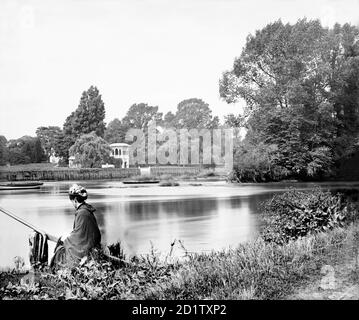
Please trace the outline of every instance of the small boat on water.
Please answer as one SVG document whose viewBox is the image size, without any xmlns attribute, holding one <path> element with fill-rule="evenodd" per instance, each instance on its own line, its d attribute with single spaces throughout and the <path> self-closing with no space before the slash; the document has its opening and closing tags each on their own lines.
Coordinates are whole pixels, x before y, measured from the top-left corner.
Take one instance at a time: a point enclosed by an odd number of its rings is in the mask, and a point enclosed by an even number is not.
<svg viewBox="0 0 359 320">
<path fill-rule="evenodd" d="M 13 190 L 32 189 L 39 189 L 43 183 L 44 182 L 36 181 L 13 181 L 9 182 L 0 182 L 0 191 L 3 190 Z"/>
<path fill-rule="evenodd" d="M 121 181 L 125 184 L 155 184 L 160 182 L 160 180 L 148 180 L 142 181 L 131 180 L 127 181 Z"/>
</svg>

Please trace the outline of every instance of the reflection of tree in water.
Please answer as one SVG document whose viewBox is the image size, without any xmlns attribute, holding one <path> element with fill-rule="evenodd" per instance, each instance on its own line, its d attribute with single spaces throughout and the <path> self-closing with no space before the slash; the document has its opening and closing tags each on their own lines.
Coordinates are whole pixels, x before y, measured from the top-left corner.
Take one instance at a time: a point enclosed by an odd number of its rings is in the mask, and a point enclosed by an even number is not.
<svg viewBox="0 0 359 320">
<path fill-rule="evenodd" d="M 204 216 L 208 214 L 217 210 L 217 199 L 182 199 L 180 200 L 170 200 L 165 202 L 161 201 L 144 201 L 140 202 L 136 201 L 126 203 L 125 211 L 130 221 L 136 221 L 153 220 L 158 218 L 160 213 L 163 212 L 171 214 L 176 214 L 176 217 L 189 217 Z"/>
<path fill-rule="evenodd" d="M 218 208 L 216 199 L 170 199 L 172 200 L 159 201 L 127 202 L 123 208 L 127 217 L 127 224 L 123 239 L 128 246 L 131 252 L 147 252 L 149 247 L 149 240 L 152 240 L 157 249 L 167 251 L 170 243 L 174 238 L 183 240 L 187 239 L 191 239 L 196 242 L 198 237 L 202 235 L 202 238 L 210 237 L 210 223 L 202 223 L 202 220 L 207 220 L 209 215 L 217 214 Z"/>
<path fill-rule="evenodd" d="M 265 202 L 273 197 L 274 193 L 270 192 L 270 193 L 255 194 L 251 194 L 250 196 L 231 197 L 229 200 L 232 209 L 237 209 L 239 213 L 242 206 L 248 206 L 249 213 L 256 216 L 255 220 L 257 221 L 256 224 L 259 229 L 259 232 L 264 226 L 264 222 L 261 215 L 262 209 L 264 205 Z"/>
<path fill-rule="evenodd" d="M 130 221 L 138 221 L 156 219 L 158 216 L 160 208 L 159 202 L 155 201 L 149 201 L 139 202 L 135 201 L 137 202 L 130 202 L 126 203 L 126 210 Z"/>
<path fill-rule="evenodd" d="M 245 200 L 243 196 L 239 197 L 241 196 L 234 196 L 229 198 L 229 203 L 232 209 L 240 208 L 243 204 L 244 200 L 247 201 L 248 201 L 246 197 L 245 196 Z"/>
<path fill-rule="evenodd" d="M 66 193 L 67 193 L 68 190 L 65 191 L 63 187 L 64 186 L 62 186 L 58 184 L 46 185 L 46 184 L 41 188 L 41 192 L 47 193 L 55 195 L 55 194 Z"/>
<path fill-rule="evenodd" d="M 251 213 L 257 215 L 258 217 L 258 223 L 257 227 L 260 234 L 264 227 L 265 226 L 262 214 L 265 202 L 273 197 L 275 193 L 264 193 L 262 194 L 256 194 L 251 196 L 248 200 L 249 206 Z"/>
<path fill-rule="evenodd" d="M 164 212 L 177 214 L 178 217 L 193 217 L 204 216 L 208 215 L 217 211 L 218 207 L 217 199 L 209 199 L 203 198 L 205 199 L 184 199 L 172 201 L 164 202 L 160 203 Z"/>
<path fill-rule="evenodd" d="M 252 195 L 248 198 L 248 202 L 251 213 L 256 214 L 261 214 L 261 213 L 263 210 L 264 203 L 268 200 L 272 198 L 275 193 L 265 193 L 261 194 L 256 194 Z"/>
<path fill-rule="evenodd" d="M 229 200 L 230 205 L 232 209 L 240 208 L 244 205 L 248 205 L 249 210 L 251 214 L 260 214 L 261 210 L 261 207 L 266 200 L 270 199 L 273 195 L 273 193 L 265 193 L 261 194 L 252 194 L 249 196 L 238 196 L 230 197 Z"/>
<path fill-rule="evenodd" d="M 109 196 L 105 193 L 90 193 L 91 191 L 92 190 L 88 191 L 89 196 L 89 200 L 91 198 L 93 200 L 97 200 L 104 199 L 102 200 L 108 199 Z"/>
</svg>

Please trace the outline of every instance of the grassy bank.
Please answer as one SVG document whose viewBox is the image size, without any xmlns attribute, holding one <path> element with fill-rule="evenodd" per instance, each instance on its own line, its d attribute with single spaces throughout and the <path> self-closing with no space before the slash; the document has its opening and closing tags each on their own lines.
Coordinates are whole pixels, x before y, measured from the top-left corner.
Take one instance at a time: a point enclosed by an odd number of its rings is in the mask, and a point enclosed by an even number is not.
<svg viewBox="0 0 359 320">
<path fill-rule="evenodd" d="M 260 238 L 252 242 L 242 244 L 235 249 L 207 254 L 188 255 L 182 262 L 159 258 L 155 253 L 131 259 L 128 265 L 120 267 L 109 262 L 90 259 L 76 269 L 59 271 L 55 274 L 43 273 L 35 280 L 35 284 L 20 284 L 20 277 L 16 278 L 12 273 L 1 273 L 0 278 L 0 298 L 5 299 L 284 299 L 300 288 L 320 278 L 323 265 L 334 264 L 349 255 L 358 256 L 359 224 L 353 224 L 346 228 L 337 228 L 328 232 L 308 236 L 281 246 L 273 243 L 266 243 Z M 353 264 L 353 281 L 358 278 L 358 268 Z"/>
</svg>

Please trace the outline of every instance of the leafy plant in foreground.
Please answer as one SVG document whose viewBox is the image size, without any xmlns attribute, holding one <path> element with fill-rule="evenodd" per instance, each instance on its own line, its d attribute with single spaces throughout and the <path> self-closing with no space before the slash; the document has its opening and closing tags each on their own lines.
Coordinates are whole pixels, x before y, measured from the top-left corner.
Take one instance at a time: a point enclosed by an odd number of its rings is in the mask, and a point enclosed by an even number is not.
<svg viewBox="0 0 359 320">
<path fill-rule="evenodd" d="M 275 196 L 264 204 L 264 210 L 266 226 L 263 232 L 263 237 L 265 241 L 281 244 L 307 235 L 314 232 L 325 231 L 338 227 L 343 227 L 346 219 L 350 214 L 347 203 L 340 194 L 333 195 L 328 191 L 324 192 L 318 187 L 308 192 L 304 192 L 293 189 L 290 189 L 284 193 Z"/>
</svg>

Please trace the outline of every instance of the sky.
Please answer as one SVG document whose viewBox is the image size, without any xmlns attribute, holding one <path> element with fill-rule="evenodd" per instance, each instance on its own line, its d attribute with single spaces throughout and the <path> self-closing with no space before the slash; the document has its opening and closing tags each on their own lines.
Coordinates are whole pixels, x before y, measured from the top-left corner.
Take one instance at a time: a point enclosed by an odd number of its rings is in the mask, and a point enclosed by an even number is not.
<svg viewBox="0 0 359 320">
<path fill-rule="evenodd" d="M 62 126 L 67 116 L 77 108 L 82 92 L 92 85 L 97 86 L 105 103 L 107 123 L 116 117 L 121 119 L 132 104 L 142 102 L 158 107 L 161 112 L 175 111 L 179 102 L 185 99 L 196 97 L 207 102 L 215 115 L 223 119 L 225 114 L 241 112 L 244 103 L 228 104 L 219 98 L 219 80 L 224 71 L 231 69 L 235 58 L 240 55 L 248 35 L 276 20 L 293 23 L 302 18 L 320 19 L 323 25 L 331 27 L 335 22 L 359 24 L 359 0 L 265 0 L 183 0 L 179 1 L 149 0 L 65 0 L 61 1 L 49 0 L 0 0 L 0 135 L 13 139 L 26 135 L 34 135 L 38 126 Z"/>
</svg>

